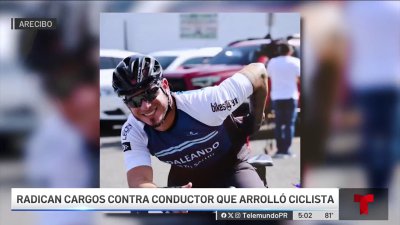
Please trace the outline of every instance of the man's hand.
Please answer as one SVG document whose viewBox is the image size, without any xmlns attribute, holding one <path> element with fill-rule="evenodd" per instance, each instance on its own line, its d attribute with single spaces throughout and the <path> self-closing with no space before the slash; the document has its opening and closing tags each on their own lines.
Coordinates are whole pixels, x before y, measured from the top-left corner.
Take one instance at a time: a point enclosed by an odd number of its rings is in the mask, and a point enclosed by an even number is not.
<svg viewBox="0 0 400 225">
<path fill-rule="evenodd" d="M 192 188 L 192 184 L 190 181 L 188 184 L 181 186 L 181 188 Z"/>
<path fill-rule="evenodd" d="M 186 210 L 183 211 L 168 211 L 166 212 L 170 213 L 185 214 L 189 212 Z M 181 188 L 192 188 L 192 183 L 190 182 L 185 185 L 181 186 Z"/>
</svg>

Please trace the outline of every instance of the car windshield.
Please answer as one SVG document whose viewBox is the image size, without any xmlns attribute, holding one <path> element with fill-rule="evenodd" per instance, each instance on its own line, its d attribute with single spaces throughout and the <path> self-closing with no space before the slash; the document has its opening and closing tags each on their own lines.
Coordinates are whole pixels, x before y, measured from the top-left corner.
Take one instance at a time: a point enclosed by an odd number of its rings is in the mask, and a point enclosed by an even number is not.
<svg viewBox="0 0 400 225">
<path fill-rule="evenodd" d="M 190 59 L 189 59 L 182 63 L 182 66 L 189 65 L 204 64 L 205 64 L 210 57 L 198 57 Z"/>
<path fill-rule="evenodd" d="M 163 69 L 165 69 L 178 57 L 174 56 L 154 56 L 161 65 Z"/>
<path fill-rule="evenodd" d="M 254 61 L 255 59 L 255 51 L 259 49 L 259 45 L 252 45 L 254 46 L 233 47 L 228 47 L 223 50 L 214 57 L 210 59 L 209 64 L 213 64 L 214 65 L 218 64 L 233 65 L 246 65 Z"/>
</svg>

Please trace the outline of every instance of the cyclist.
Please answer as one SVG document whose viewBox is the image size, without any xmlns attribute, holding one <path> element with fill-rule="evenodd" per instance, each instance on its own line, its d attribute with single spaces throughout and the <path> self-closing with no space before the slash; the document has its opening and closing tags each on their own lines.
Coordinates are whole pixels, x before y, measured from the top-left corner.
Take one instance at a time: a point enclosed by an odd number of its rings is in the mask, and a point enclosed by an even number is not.
<svg viewBox="0 0 400 225">
<path fill-rule="evenodd" d="M 171 93 L 167 79 L 163 78 L 163 71 L 158 61 L 150 56 L 140 55 L 134 55 L 126 58 L 118 64 L 113 73 L 113 87 L 116 93 L 121 97 L 132 113 L 123 126 L 121 132 L 121 141 L 123 149 L 129 187 L 158 187 L 153 182 L 153 170 L 151 166 L 151 154 L 162 161 L 171 164 L 168 180 L 168 186 L 178 186 L 187 188 L 196 187 L 264 187 L 263 183 L 252 166 L 246 162 L 240 153 L 248 135 L 258 130 L 263 119 L 263 114 L 267 92 L 267 76 L 265 66 L 260 63 L 253 63 L 246 66 L 240 71 L 217 86 L 190 91 Z M 232 112 L 240 106 L 250 95 L 250 114 L 239 121 L 231 116 Z"/>
</svg>

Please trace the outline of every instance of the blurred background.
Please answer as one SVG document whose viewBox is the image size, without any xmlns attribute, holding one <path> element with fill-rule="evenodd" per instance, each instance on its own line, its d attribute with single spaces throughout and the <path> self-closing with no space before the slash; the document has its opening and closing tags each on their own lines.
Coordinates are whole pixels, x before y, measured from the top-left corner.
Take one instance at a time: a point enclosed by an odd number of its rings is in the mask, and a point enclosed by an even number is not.
<svg viewBox="0 0 400 225">
<path fill-rule="evenodd" d="M 400 186 L 400 102 L 399 98 L 400 76 L 400 4 L 395 1 L 326 1 L 322 2 L 292 1 L 234 1 L 230 2 L 216 1 L 136 1 L 44 2 L 40 1 L 14 2 L 1 1 L 0 6 L 0 132 L 1 145 L 0 154 L 0 224 L 145 224 L 186 223 L 209 224 L 214 223 L 214 217 L 193 215 L 147 216 L 112 216 L 88 212 L 79 213 L 53 212 L 40 213 L 26 212 L 11 212 L 9 208 L 10 188 L 15 187 L 97 187 L 99 183 L 99 159 L 100 117 L 99 82 L 99 46 L 100 12 L 154 13 L 159 12 L 193 12 L 210 14 L 224 12 L 299 12 L 302 19 L 302 68 L 301 179 L 301 187 L 389 187 L 389 221 L 363 221 L 362 224 L 394 224 L 399 222 Z M 55 32 L 10 30 L 10 17 L 56 17 L 60 24 Z M 173 45 L 168 49 L 152 49 L 148 47 L 140 49 L 122 35 L 114 42 L 119 44 L 104 47 L 133 51 L 149 52 L 174 49 Z M 239 39 L 261 37 L 268 33 L 267 19 L 261 32 L 237 37 Z M 357 221 L 306 222 L 304 224 L 361 224 Z M 187 24 L 180 24 L 187 28 L 185 35 L 213 36 L 213 32 L 196 34 Z M 283 37 L 287 34 L 272 27 L 269 33 L 275 38 Z M 231 39 L 213 43 L 212 47 L 225 47 Z M 190 84 L 203 85 L 214 80 L 207 78 Z M 128 24 L 122 26 L 115 24 L 115 29 L 129 30 Z M 196 48 L 204 46 L 184 45 L 185 48 Z M 297 221 L 280 224 L 301 224 Z M 214 20 L 212 16 L 203 20 Z M 143 38 L 139 35 L 131 38 Z M 148 39 L 160 39 L 156 36 Z M 231 31 L 239 35 L 239 31 Z"/>
</svg>

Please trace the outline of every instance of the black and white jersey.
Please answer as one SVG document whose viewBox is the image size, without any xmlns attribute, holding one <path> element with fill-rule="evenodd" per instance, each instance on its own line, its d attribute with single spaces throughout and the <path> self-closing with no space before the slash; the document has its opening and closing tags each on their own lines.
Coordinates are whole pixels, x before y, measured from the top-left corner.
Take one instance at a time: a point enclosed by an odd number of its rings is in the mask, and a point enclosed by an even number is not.
<svg viewBox="0 0 400 225">
<path fill-rule="evenodd" d="M 151 166 L 151 154 L 162 161 L 183 168 L 205 168 L 210 166 L 227 155 L 232 148 L 233 141 L 229 130 L 224 124 L 225 119 L 248 98 L 252 94 L 253 90 L 251 82 L 243 75 L 238 73 L 233 76 L 223 81 L 220 85 L 197 90 L 173 93 L 177 109 L 175 121 L 172 127 L 166 131 L 158 131 L 138 120 L 131 114 L 121 130 L 121 140 L 125 161 L 127 171 L 135 167 L 145 165 Z"/>
</svg>

